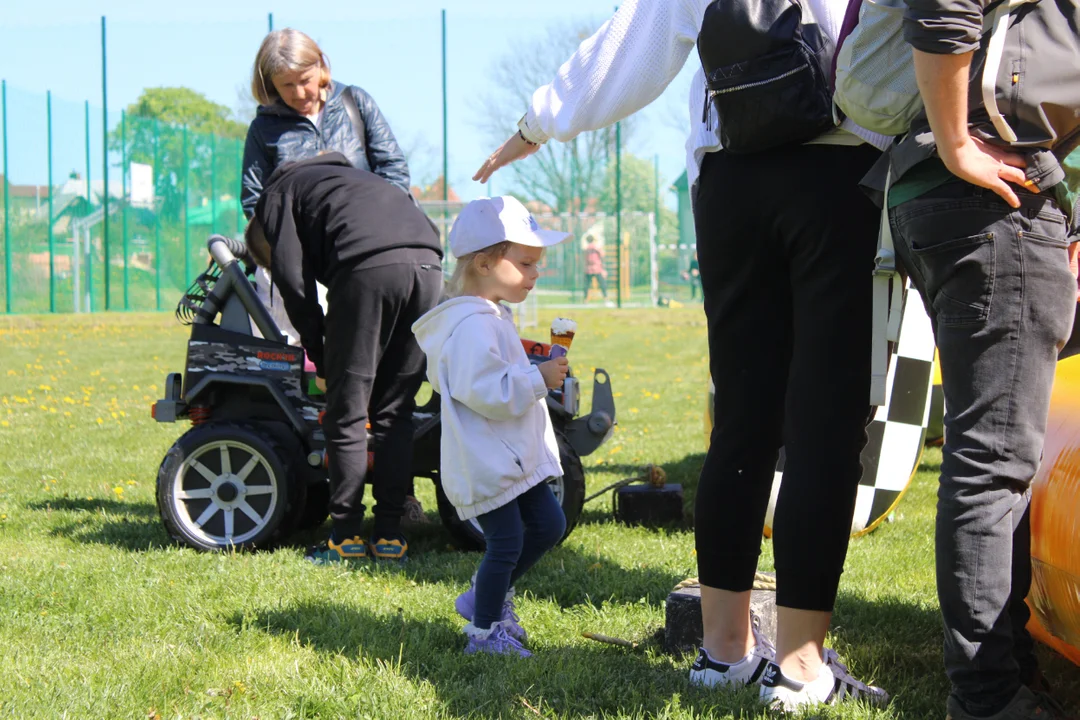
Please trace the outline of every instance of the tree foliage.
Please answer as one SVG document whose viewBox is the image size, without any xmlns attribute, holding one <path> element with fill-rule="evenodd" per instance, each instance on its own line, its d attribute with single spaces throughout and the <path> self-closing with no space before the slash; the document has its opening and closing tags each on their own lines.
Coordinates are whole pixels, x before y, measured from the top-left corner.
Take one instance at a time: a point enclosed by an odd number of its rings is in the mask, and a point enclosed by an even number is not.
<svg viewBox="0 0 1080 720">
<path fill-rule="evenodd" d="M 512 51 L 498 61 L 491 70 L 490 83 L 494 89 L 481 103 L 483 116 L 478 124 L 488 135 L 495 148 L 513 132 L 519 119 L 529 104 L 533 92 L 553 79 L 560 65 L 570 57 L 581 42 L 592 34 L 598 25 L 571 25 L 564 22 L 550 25 L 545 35 L 535 40 L 516 43 Z M 610 128 L 584 133 L 569 143 L 550 142 L 529 158 L 507 168 L 518 194 L 547 204 L 558 211 L 582 208 L 588 199 L 596 197 L 602 190 L 606 167 L 615 149 L 615 128 Z M 622 122 L 622 143 L 625 148 L 633 127 L 633 119 Z"/>
<path fill-rule="evenodd" d="M 128 161 L 150 165 L 153 169 L 158 211 L 171 218 L 182 218 L 186 208 L 218 198 L 239 196 L 240 161 L 247 125 L 232 118 L 231 109 L 210 100 L 200 93 L 185 87 L 146 88 L 136 101 L 126 108 L 124 123 L 111 133 L 110 148 L 115 153 L 124 152 Z"/>
</svg>

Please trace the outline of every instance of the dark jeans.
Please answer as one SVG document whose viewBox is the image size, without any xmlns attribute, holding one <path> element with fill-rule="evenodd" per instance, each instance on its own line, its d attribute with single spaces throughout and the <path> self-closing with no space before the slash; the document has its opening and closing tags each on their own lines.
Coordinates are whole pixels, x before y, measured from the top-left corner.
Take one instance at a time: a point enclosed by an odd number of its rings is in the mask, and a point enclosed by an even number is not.
<svg viewBox="0 0 1080 720">
<path fill-rule="evenodd" d="M 605 275 L 601 274 L 589 274 L 587 273 L 585 277 L 585 282 L 586 294 L 591 287 L 592 278 L 596 278 L 603 297 L 606 298 L 607 290 L 607 279 Z"/>
<path fill-rule="evenodd" d="M 857 189 L 859 180 L 880 155 L 873 147 L 803 145 L 743 156 L 711 152 L 704 160 L 694 207 L 697 245 L 708 330 L 710 369 L 716 388 L 715 421 L 696 499 L 696 547 L 701 584 L 738 593 L 751 590 L 760 550 L 762 530 L 780 448 L 785 447 L 784 475 L 775 512 L 774 541 L 779 606 L 831 612 L 845 559 L 861 469 L 860 452 L 865 444 L 869 405 L 872 273 L 880 211 Z"/>
<path fill-rule="evenodd" d="M 475 628 L 486 629 L 501 618 L 502 605 L 510 587 L 547 552 L 557 544 L 565 532 L 565 516 L 549 485 L 545 482 L 535 486 L 506 505 L 477 517 L 485 536 L 486 550 L 475 579 L 476 599 L 473 622 Z"/>
<path fill-rule="evenodd" d="M 983 715 L 999 711 L 1037 671 L 1032 640 L 1025 627 L 1030 615 L 1024 600 L 1031 584 L 1029 508 L 1030 483 L 1040 463 L 1058 350 L 1069 336 L 1074 316 L 1076 283 L 1068 268 L 1065 218 L 1051 197 L 1018 191 L 1023 207 L 1014 211 L 993 192 L 955 180 L 891 211 L 896 248 L 928 308 L 939 350 L 945 405 L 945 440 L 939 486 L 936 531 L 937 586 L 945 630 L 945 664 L 954 697 L 970 714 Z"/>
<path fill-rule="evenodd" d="M 371 261 L 356 269 L 339 271 L 331 280 L 328 290 L 325 341 L 327 404 L 323 427 L 326 436 L 331 490 L 330 510 L 334 536 L 339 540 L 360 535 L 365 507 L 362 503 L 368 464 L 367 422 L 376 443 L 372 479 L 377 536 L 388 537 L 398 533 L 412 471 L 415 396 L 424 378 L 425 358 L 411 330 L 412 323 L 437 304 L 443 285 L 441 263 L 434 250 L 395 250 L 384 253 L 387 266 Z"/>
</svg>

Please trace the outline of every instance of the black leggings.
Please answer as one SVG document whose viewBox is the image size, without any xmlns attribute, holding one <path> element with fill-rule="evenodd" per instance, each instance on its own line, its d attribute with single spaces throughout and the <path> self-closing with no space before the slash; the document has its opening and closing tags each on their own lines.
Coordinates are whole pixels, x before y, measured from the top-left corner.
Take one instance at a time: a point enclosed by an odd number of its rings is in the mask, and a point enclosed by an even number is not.
<svg viewBox="0 0 1080 720">
<path fill-rule="evenodd" d="M 780 449 L 786 449 L 783 482 L 774 514 L 774 543 L 778 606 L 831 612 L 844 562 L 861 468 L 860 458 L 869 411 L 872 272 L 880 213 L 856 185 L 880 154 L 873 147 L 806 145 L 743 156 L 712 152 L 705 157 L 695 202 L 695 223 L 710 352 L 710 370 L 716 386 L 715 421 L 696 499 L 696 546 L 701 584 L 735 592 L 751 590 L 759 554 L 763 524 Z"/>
</svg>

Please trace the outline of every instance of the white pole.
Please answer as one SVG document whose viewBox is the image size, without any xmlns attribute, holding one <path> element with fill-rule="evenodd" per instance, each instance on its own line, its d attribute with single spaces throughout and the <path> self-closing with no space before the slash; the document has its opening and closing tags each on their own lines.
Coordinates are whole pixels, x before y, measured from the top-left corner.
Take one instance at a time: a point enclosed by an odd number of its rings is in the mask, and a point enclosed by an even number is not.
<svg viewBox="0 0 1080 720">
<path fill-rule="evenodd" d="M 654 213 L 648 213 L 649 229 L 649 248 L 650 270 L 650 307 L 656 307 L 658 302 L 658 274 L 656 220 Z"/>
<path fill-rule="evenodd" d="M 73 274 L 73 304 L 74 312 L 78 313 L 80 310 L 79 302 L 80 284 L 80 268 L 81 266 L 79 252 L 80 245 L 79 240 L 79 232 L 74 222 L 72 222 L 72 232 L 73 254 L 72 258 L 73 266 L 72 270 Z"/>
<path fill-rule="evenodd" d="M 91 269 L 92 251 L 92 242 L 90 225 L 86 225 L 84 228 L 85 237 L 84 248 L 86 255 L 86 267 Z M 87 285 L 88 289 L 84 297 L 84 312 L 90 312 L 91 308 L 91 298 L 89 290 L 90 285 L 88 281 Z"/>
</svg>

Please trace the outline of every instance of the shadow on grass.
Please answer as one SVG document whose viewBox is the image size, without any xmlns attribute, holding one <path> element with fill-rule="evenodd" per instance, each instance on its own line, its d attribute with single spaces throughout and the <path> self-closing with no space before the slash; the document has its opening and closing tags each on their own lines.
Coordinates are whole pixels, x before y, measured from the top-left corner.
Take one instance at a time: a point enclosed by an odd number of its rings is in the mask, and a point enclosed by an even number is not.
<svg viewBox="0 0 1080 720">
<path fill-rule="evenodd" d="M 870 600 L 843 593 L 836 601 L 831 631 L 837 650 L 859 678 L 872 681 L 890 692 L 894 716 L 904 718 L 940 717 L 943 713 L 950 686 L 945 673 L 943 657 L 943 632 L 940 613 L 936 604 L 919 604 L 894 600 Z M 1072 710 L 1080 707 L 1080 677 L 1075 666 L 1045 646 L 1037 645 L 1040 666 L 1054 688 L 1054 698 Z"/>
<path fill-rule="evenodd" d="M 673 587 L 686 575 L 646 563 L 630 566 L 621 565 L 605 554 L 584 553 L 574 547 L 560 546 L 546 555 L 517 582 L 517 590 L 550 600 L 564 609 L 585 604 L 598 609 L 605 603 L 626 604 L 646 602 L 652 605 L 661 605 Z M 453 583 L 464 588 L 468 585 L 481 560 L 481 552 L 465 553 L 455 551 L 412 554 L 400 571 L 410 579 L 427 583 Z"/>
<path fill-rule="evenodd" d="M 284 638 L 295 639 L 319 652 L 334 656 L 359 654 L 368 661 L 376 661 L 415 681 L 430 683 L 438 696 L 441 708 L 449 717 L 492 718 L 531 716 L 537 707 L 547 717 L 622 714 L 656 716 L 678 695 L 680 704 L 722 716 L 748 717 L 758 714 L 755 688 L 736 693 L 707 692 L 687 687 L 686 668 L 648 652 L 633 652 L 597 645 L 551 647 L 535 637 L 532 642 L 534 656 L 528 660 L 484 655 L 465 656 L 462 652 L 466 642 L 458 623 L 439 618 L 418 618 L 407 607 L 377 614 L 362 608 L 333 603 L 308 602 L 232 616 L 231 623 L 241 629 L 258 629 Z"/>
<path fill-rule="evenodd" d="M 112 545 L 128 551 L 139 552 L 151 549 L 160 549 L 169 545 L 169 540 L 161 523 L 155 505 L 148 503 L 120 502 L 110 499 L 56 498 L 46 501 L 37 501 L 26 504 L 28 509 L 46 513 L 59 512 L 65 514 L 62 518 L 54 521 L 49 531 L 51 535 L 67 538 L 79 542 Z"/>
</svg>

